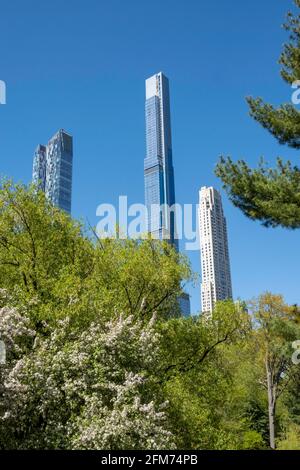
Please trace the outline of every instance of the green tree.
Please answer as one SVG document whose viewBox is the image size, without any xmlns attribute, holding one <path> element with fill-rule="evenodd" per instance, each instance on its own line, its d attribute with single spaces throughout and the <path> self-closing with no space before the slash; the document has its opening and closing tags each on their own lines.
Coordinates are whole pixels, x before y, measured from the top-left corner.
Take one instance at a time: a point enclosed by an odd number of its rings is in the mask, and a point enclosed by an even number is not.
<svg viewBox="0 0 300 470">
<path fill-rule="evenodd" d="M 300 365 L 298 365 L 298 369 L 295 369 L 295 373 L 291 381 L 288 386 L 287 391 L 285 398 L 285 405 L 287 406 L 288 412 L 289 417 L 292 423 L 294 423 L 300 427 Z"/>
<path fill-rule="evenodd" d="M 69 314 L 74 321 L 88 323 L 94 315 L 103 315 L 103 322 L 122 312 L 126 315 L 135 315 L 149 320 L 155 310 L 162 318 L 178 314 L 178 299 L 184 285 L 192 276 L 187 258 L 179 254 L 167 243 L 161 243 L 154 240 L 101 240 L 85 230 L 81 224 L 50 204 L 42 192 L 38 192 L 34 187 L 27 188 L 21 185 L 15 185 L 11 182 L 3 182 L 0 191 L 0 286 L 10 292 L 19 305 L 25 304 L 35 322 L 51 321 Z"/>
<path fill-rule="evenodd" d="M 234 164 L 231 158 L 222 157 L 216 168 L 216 175 L 220 177 L 232 203 L 241 210 L 245 215 L 253 220 L 260 220 L 265 227 L 273 227 L 280 226 L 293 229 L 300 228 L 300 169 L 289 162 L 284 162 L 279 157 L 275 168 L 269 168 L 262 159 L 258 168 L 253 170 L 243 159 Z M 270 104 L 266 103 L 260 98 L 252 98 L 247 98 L 250 109 L 250 115 L 272 134 L 281 143 L 295 149 L 300 149 L 300 112 L 291 104 L 284 104 L 277 108 Z M 284 47 L 280 60 L 282 78 L 290 85 L 300 79 L 300 14 L 288 13 L 288 18 L 284 28 L 290 33 L 290 41 Z M 300 0 L 295 0 L 296 7 L 300 8 Z"/>
<path fill-rule="evenodd" d="M 299 366 L 291 366 L 292 340 L 300 338 L 299 325 L 300 320 L 297 308 L 286 306 L 280 296 L 264 295 L 253 307 L 255 321 L 251 322 L 246 306 L 228 301 L 218 302 L 212 314 L 191 318 L 181 318 L 178 309 L 178 298 L 186 281 L 193 278 L 188 261 L 169 245 L 155 240 L 103 240 L 85 231 L 82 225 L 54 207 L 36 189 L 5 182 L 0 189 L 0 339 L 6 346 L 6 363 L 0 365 L 0 448 L 145 449 L 179 448 L 184 449 L 258 449 L 266 447 L 269 413 L 271 430 L 277 419 L 277 440 L 279 448 L 296 448 L 298 436 Z"/>
<path fill-rule="evenodd" d="M 35 299 L 36 303 L 60 303 L 56 293 L 58 285 L 67 281 L 67 276 L 71 277 L 75 288 L 80 290 L 80 285 L 90 273 L 93 265 L 93 246 L 89 239 L 84 236 L 81 225 L 72 219 L 62 211 L 52 206 L 47 200 L 42 192 L 37 192 L 34 187 L 27 188 L 21 185 L 15 185 L 11 182 L 3 182 L 0 188 L 0 281 L 1 287 L 10 291 L 17 290 L 19 299 L 25 301 Z"/>
<path fill-rule="evenodd" d="M 261 371 L 261 378 L 260 383 L 265 389 L 267 393 L 268 405 L 269 427 L 270 447 L 275 450 L 276 444 L 276 409 L 279 397 L 286 391 L 289 384 L 293 378 L 293 374 L 298 366 L 294 365 L 292 361 L 292 356 L 293 352 L 292 343 L 300 337 L 299 320 L 299 310 L 294 306 L 289 306 L 285 304 L 282 296 L 265 293 L 253 304 L 253 312 L 257 329 L 255 331 L 255 337 L 258 347 L 258 352 L 256 360 L 257 369 Z"/>
<path fill-rule="evenodd" d="M 156 375 L 165 397 L 171 405 L 168 411 L 172 432 L 176 438 L 176 447 L 183 449 L 216 449 L 237 448 L 241 447 L 238 436 L 241 426 L 237 423 L 238 430 L 232 432 L 234 422 L 227 420 L 225 409 L 229 411 L 232 392 L 232 364 L 225 366 L 224 357 L 224 352 L 246 339 L 250 326 L 249 316 L 244 310 L 230 301 L 218 302 L 215 309 L 211 316 L 201 316 L 197 318 L 184 318 L 172 319 L 161 324 L 160 329 L 162 336 L 162 359 Z"/>
<path fill-rule="evenodd" d="M 278 450 L 300 450 L 300 426 L 293 424 L 294 425 L 290 425 L 286 432 L 285 437 L 285 438 L 280 440 L 278 443 Z"/>
</svg>

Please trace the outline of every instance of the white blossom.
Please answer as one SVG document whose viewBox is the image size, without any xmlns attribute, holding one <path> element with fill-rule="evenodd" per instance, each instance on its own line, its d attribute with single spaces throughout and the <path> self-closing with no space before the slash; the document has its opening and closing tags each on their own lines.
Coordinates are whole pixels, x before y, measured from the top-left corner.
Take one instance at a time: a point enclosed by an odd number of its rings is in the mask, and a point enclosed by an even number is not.
<svg viewBox="0 0 300 470">
<path fill-rule="evenodd" d="M 31 329 L 29 319 L 14 309 L 5 307 L 0 310 L 0 333 L 9 346 L 11 353 L 10 361 L 2 374 L 1 390 L 2 400 L 0 408 L 0 439 L 5 435 L 5 443 L 0 443 L 7 448 L 59 448 L 82 449 L 153 449 L 174 448 L 173 437 L 167 428 L 166 411 L 167 403 L 156 403 L 154 399 L 149 401 L 145 392 L 151 380 L 151 372 L 157 364 L 160 336 L 155 330 L 155 317 L 147 325 L 131 317 L 119 316 L 105 325 L 95 322 L 83 331 L 73 329 L 69 318 L 59 321 L 57 327 L 49 327 L 50 333 L 48 337 L 41 336 Z M 31 347 L 22 348 L 22 343 L 30 342 Z"/>
</svg>

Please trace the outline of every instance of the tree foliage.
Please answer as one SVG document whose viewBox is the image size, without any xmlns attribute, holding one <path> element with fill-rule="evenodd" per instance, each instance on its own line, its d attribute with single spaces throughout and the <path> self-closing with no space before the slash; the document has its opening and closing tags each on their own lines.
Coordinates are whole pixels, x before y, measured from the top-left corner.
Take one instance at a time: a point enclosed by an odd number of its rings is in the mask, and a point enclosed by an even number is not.
<svg viewBox="0 0 300 470">
<path fill-rule="evenodd" d="M 221 157 L 216 169 L 216 175 L 220 177 L 231 201 L 249 218 L 261 221 L 264 226 L 280 226 L 293 229 L 300 228 L 300 170 L 298 166 L 293 166 L 290 161 L 285 162 L 277 158 L 277 167 L 269 168 L 265 163 L 261 162 L 257 169 L 253 169 L 243 160 L 234 163 L 230 157 Z M 291 104 L 284 104 L 277 108 L 259 98 L 247 97 L 250 110 L 250 115 L 274 136 L 280 144 L 284 144 L 295 149 L 300 149 L 300 112 Z M 300 79 L 300 15 L 289 12 L 285 29 L 289 32 L 290 38 L 289 43 L 285 44 L 280 58 L 282 78 L 290 85 Z M 300 0 L 295 0 L 296 7 L 300 8 Z"/>
<path fill-rule="evenodd" d="M 260 382 L 267 392 L 268 400 L 270 447 L 274 449 L 276 446 L 276 410 L 278 399 L 297 373 L 297 366 L 292 363 L 291 358 L 293 351 L 292 347 L 293 341 L 297 340 L 300 335 L 299 321 L 300 317 L 299 307 L 286 305 L 282 297 L 266 293 L 260 297 L 254 305 L 253 312 L 257 323 L 259 327 L 255 334 L 255 338 L 259 343 L 259 351 L 258 358 L 264 372 Z"/>
<path fill-rule="evenodd" d="M 49 203 L 42 192 L 37 192 L 34 187 L 28 188 L 5 181 L 0 190 L 0 282 L 3 288 L 13 288 L 20 302 L 29 300 L 31 314 L 39 321 L 50 321 L 67 313 L 76 321 L 89 321 L 96 311 L 102 311 L 106 319 L 121 311 L 128 315 L 142 316 L 149 319 L 155 310 L 162 316 L 178 313 L 178 297 L 182 291 L 182 284 L 190 280 L 192 276 L 189 264 L 186 258 L 178 253 L 167 243 L 158 243 L 150 239 L 143 242 L 136 240 L 93 239 L 79 222 L 74 221 L 66 214 Z"/>
<path fill-rule="evenodd" d="M 269 447 L 268 397 L 266 391 L 266 359 L 270 364 L 280 395 L 276 396 L 276 440 L 279 448 L 297 448 L 299 421 L 299 369 L 291 363 L 291 340 L 300 336 L 298 308 L 286 305 L 281 297 L 269 294 L 247 309 L 245 304 L 226 301 L 217 303 L 213 314 L 187 318 L 181 317 L 178 307 L 178 298 L 185 282 L 193 278 L 188 262 L 167 244 L 151 240 L 101 240 L 86 232 L 83 226 L 49 204 L 43 195 L 33 189 L 4 182 L 0 192 L 0 339 L 6 347 L 6 363 L 0 365 L 0 449 L 260 449 Z"/>
</svg>

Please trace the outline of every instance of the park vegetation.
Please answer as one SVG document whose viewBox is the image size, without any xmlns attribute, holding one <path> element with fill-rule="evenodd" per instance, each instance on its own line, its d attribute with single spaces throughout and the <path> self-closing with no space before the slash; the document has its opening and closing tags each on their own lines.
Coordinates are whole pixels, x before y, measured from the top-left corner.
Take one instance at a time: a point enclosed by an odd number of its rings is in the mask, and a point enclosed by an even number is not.
<svg viewBox="0 0 300 470">
<path fill-rule="evenodd" d="M 183 318 L 179 313 L 178 298 L 186 283 L 194 279 L 188 260 L 166 243 L 152 240 L 101 239 L 81 224 L 50 204 L 41 191 L 3 181 L 0 190 L 0 339 L 5 348 L 6 357 L 0 365 L 0 449 L 151 449 L 300 449 L 300 364 L 292 360 L 294 342 L 300 338 L 300 317 L 298 307 L 287 305 L 281 295 L 266 293 L 248 303 L 228 301 L 217 303 L 214 313 Z"/>
</svg>

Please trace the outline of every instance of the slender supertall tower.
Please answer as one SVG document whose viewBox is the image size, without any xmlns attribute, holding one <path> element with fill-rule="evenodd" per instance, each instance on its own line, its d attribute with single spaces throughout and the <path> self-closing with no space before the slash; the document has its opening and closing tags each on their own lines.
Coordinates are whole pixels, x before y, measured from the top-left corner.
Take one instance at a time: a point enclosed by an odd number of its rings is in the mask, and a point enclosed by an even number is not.
<svg viewBox="0 0 300 470">
<path fill-rule="evenodd" d="M 170 115 L 169 81 L 161 71 L 146 80 L 146 103 L 145 107 L 146 121 L 146 155 L 144 163 L 145 199 L 148 212 L 148 231 L 156 238 L 169 240 L 178 250 L 178 241 L 175 235 L 175 215 L 174 210 L 170 210 L 175 203 L 175 193 L 174 174 L 172 158 L 171 122 Z M 163 208 L 160 210 L 154 209 L 154 206 Z"/>
<path fill-rule="evenodd" d="M 44 191 L 47 197 L 53 204 L 71 214 L 72 182 L 73 148 L 73 137 L 61 128 L 50 140 L 46 146 L 40 145 L 37 148 L 34 155 L 33 170 L 33 181 L 40 189 Z"/>
<path fill-rule="evenodd" d="M 219 192 L 212 187 L 202 187 L 199 193 L 199 219 L 200 241 L 201 265 L 202 273 L 201 294 L 202 312 L 212 312 L 216 301 L 228 299 L 232 298 L 232 290 L 228 244 L 226 221 L 223 212 L 221 196 Z"/>
<path fill-rule="evenodd" d="M 175 203 L 175 192 L 174 173 L 172 157 L 172 144 L 170 111 L 169 80 L 161 71 L 146 80 L 146 102 L 145 106 L 146 128 L 146 154 L 144 164 L 145 200 L 148 213 L 148 231 L 152 234 L 153 238 L 169 241 L 178 252 L 178 240 L 176 236 Z M 186 316 L 190 315 L 190 298 L 188 294 L 184 292 L 178 299 L 178 304 L 182 315 Z"/>
</svg>

